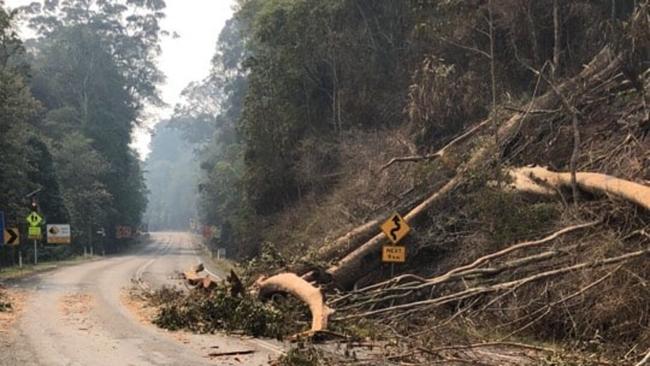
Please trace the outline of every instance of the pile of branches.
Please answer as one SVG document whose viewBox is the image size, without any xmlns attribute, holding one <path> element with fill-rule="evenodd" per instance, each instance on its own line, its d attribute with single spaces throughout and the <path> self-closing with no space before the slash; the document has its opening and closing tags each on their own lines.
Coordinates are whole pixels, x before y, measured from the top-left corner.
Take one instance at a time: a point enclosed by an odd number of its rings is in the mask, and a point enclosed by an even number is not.
<svg viewBox="0 0 650 366">
<path fill-rule="evenodd" d="M 198 287 L 186 291 L 176 288 L 166 287 L 144 294 L 149 306 L 155 307 L 157 310 L 152 322 L 165 330 L 187 330 L 198 333 L 213 333 L 218 331 L 242 334 L 258 337 L 262 337 L 282 339 L 301 330 L 307 322 L 307 312 L 300 303 L 286 299 L 270 302 L 262 302 L 256 297 L 246 293 L 233 293 L 233 287 L 225 282 L 216 282 L 208 288 Z"/>
</svg>

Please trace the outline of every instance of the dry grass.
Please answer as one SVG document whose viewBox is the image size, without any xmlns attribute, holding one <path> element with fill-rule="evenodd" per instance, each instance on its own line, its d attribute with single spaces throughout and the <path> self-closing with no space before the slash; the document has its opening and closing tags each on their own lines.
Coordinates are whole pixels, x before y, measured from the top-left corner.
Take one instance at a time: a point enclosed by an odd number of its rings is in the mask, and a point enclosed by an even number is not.
<svg viewBox="0 0 650 366">
<path fill-rule="evenodd" d="M 298 253 L 304 254 L 308 250 L 333 240 L 350 229 L 377 216 L 386 214 L 401 204 L 416 199 L 422 191 L 422 186 L 429 185 L 432 180 L 437 181 L 432 176 L 446 171 L 432 169 L 426 164 L 403 164 L 379 173 L 379 168 L 393 157 L 411 153 L 412 146 L 402 131 L 387 131 L 369 132 L 353 131 L 341 136 L 339 156 L 340 170 L 336 174 L 336 181 L 328 190 L 308 193 L 292 207 L 287 209 L 282 213 L 269 218 L 267 224 L 269 234 L 264 236 L 272 242 L 286 255 L 290 257 Z"/>
</svg>

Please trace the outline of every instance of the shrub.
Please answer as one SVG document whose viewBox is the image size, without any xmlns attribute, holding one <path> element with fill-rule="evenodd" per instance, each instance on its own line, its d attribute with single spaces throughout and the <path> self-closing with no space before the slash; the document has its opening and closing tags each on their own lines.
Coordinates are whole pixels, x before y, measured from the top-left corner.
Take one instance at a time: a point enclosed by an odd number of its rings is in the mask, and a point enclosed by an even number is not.
<svg viewBox="0 0 650 366">
<path fill-rule="evenodd" d="M 240 296 L 231 296 L 229 288 L 225 285 L 221 285 L 208 292 L 201 290 L 193 290 L 188 293 L 173 289 L 163 288 L 149 296 L 149 304 L 160 307 L 153 322 L 161 328 L 172 330 L 186 329 L 198 333 L 211 333 L 216 331 L 239 332 L 257 337 L 263 337 L 280 338 L 298 331 L 295 319 L 299 319 L 301 315 L 305 315 L 305 310 L 289 302 L 277 304 L 264 303 L 248 295 Z"/>
</svg>

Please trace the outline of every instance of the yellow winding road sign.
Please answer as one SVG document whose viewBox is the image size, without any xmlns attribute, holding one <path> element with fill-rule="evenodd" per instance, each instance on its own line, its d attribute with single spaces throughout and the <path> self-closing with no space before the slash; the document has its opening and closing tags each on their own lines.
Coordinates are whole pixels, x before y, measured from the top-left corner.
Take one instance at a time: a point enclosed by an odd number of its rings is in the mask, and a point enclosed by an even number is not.
<svg viewBox="0 0 650 366">
<path fill-rule="evenodd" d="M 396 244 L 402 239 L 410 232 L 411 228 L 399 214 L 395 213 L 383 224 L 382 224 L 381 228 L 385 235 L 395 244 Z"/>
</svg>

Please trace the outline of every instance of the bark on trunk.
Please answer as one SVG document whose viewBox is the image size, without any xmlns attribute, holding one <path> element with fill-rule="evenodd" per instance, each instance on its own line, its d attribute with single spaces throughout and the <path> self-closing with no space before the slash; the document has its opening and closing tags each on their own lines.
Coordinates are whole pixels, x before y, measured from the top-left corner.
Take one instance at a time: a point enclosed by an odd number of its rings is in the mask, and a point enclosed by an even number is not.
<svg viewBox="0 0 650 366">
<path fill-rule="evenodd" d="M 580 189 L 596 194 L 602 194 L 611 195 L 634 203 L 646 209 L 650 209 L 650 187 L 637 183 L 599 173 L 577 172 L 575 176 L 576 183 Z M 513 170 L 511 174 L 515 178 L 513 184 L 515 189 L 521 191 L 549 195 L 554 195 L 560 188 L 572 186 L 572 173 L 567 173 L 553 172 L 541 167 L 526 167 Z"/>
<path fill-rule="evenodd" d="M 311 333 L 327 330 L 328 317 L 333 311 L 324 304 L 324 297 L 320 289 L 313 286 L 303 279 L 292 273 L 282 273 L 271 277 L 259 279 L 256 283 L 256 287 L 259 292 L 259 297 L 266 298 L 275 293 L 287 293 L 297 298 L 309 306 L 312 316 Z"/>
</svg>

